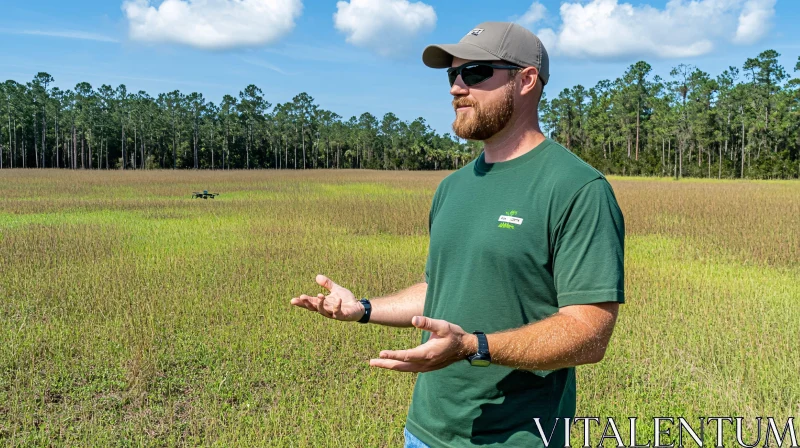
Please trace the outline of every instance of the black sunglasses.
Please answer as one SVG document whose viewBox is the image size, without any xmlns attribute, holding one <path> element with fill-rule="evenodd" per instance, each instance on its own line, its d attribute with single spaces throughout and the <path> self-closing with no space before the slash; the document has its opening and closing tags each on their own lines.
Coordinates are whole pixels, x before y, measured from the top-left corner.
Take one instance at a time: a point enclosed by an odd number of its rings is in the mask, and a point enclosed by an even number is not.
<svg viewBox="0 0 800 448">
<path fill-rule="evenodd" d="M 457 67 L 451 67 L 447 68 L 450 86 L 453 86 L 457 77 L 461 75 L 463 81 L 466 86 L 474 86 L 492 77 L 494 73 L 494 69 L 519 69 L 523 67 L 512 65 L 499 65 L 483 62 L 476 62 L 468 62 Z"/>
</svg>

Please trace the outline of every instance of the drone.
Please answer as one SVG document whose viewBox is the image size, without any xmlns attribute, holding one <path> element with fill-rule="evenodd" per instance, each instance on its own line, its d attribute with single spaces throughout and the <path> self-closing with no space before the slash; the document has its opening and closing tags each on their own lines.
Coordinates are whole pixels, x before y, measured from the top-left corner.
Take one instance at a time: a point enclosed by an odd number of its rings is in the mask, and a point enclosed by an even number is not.
<svg viewBox="0 0 800 448">
<path fill-rule="evenodd" d="M 192 197 L 193 198 L 199 198 L 206 199 L 210 198 L 213 199 L 220 194 L 218 193 L 210 193 L 206 190 L 205 190 L 201 192 L 193 192 Z"/>
</svg>

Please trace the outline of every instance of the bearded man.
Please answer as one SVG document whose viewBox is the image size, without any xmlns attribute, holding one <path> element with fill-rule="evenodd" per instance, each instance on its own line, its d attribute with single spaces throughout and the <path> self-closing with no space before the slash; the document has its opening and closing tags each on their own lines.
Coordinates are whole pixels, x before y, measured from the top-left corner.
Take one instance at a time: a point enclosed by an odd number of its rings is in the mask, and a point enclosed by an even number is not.
<svg viewBox="0 0 800 448">
<path fill-rule="evenodd" d="M 538 37 L 515 23 L 485 22 L 472 29 L 457 44 L 429 45 L 422 54 L 423 63 L 432 68 L 447 68 L 455 112 L 454 131 L 460 138 L 483 141 L 484 149 L 476 159 L 445 178 L 435 191 L 429 217 L 430 242 L 424 281 L 387 297 L 357 300 L 350 291 L 321 274 L 315 280 L 331 294 L 293 297 L 291 303 L 333 319 L 423 329 L 422 345 L 404 350 L 384 350 L 369 365 L 404 372 L 418 372 L 404 432 L 406 447 L 470 447 L 483 445 L 523 447 L 564 446 L 568 443 L 568 419 L 575 416 L 576 396 L 575 366 L 599 362 L 604 356 L 616 321 L 619 303 L 624 303 L 624 220 L 612 189 L 605 176 L 540 131 L 537 109 L 549 76 L 549 56 Z"/>
</svg>

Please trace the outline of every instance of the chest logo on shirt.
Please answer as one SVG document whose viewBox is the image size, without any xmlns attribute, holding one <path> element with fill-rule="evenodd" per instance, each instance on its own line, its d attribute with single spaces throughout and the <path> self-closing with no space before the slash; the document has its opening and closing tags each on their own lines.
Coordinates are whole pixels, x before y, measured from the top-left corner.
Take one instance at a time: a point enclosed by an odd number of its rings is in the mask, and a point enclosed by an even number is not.
<svg viewBox="0 0 800 448">
<path fill-rule="evenodd" d="M 500 223 L 498 226 L 499 228 L 514 229 L 516 225 L 521 225 L 524 219 L 517 217 L 518 211 L 516 210 L 505 211 L 505 214 L 500 216 L 498 220 Z"/>
</svg>

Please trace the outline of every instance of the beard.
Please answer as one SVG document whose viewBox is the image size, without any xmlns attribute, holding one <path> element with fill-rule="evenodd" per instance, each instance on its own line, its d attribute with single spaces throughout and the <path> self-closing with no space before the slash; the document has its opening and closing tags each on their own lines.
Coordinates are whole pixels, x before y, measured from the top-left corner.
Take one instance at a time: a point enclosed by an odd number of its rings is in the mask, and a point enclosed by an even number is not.
<svg viewBox="0 0 800 448">
<path fill-rule="evenodd" d="M 454 98 L 452 102 L 454 109 L 464 106 L 472 106 L 472 114 L 465 113 L 457 114 L 452 125 L 453 131 L 458 137 L 469 140 L 487 140 L 502 130 L 509 122 L 514 110 L 514 82 L 513 80 L 504 87 L 504 93 L 500 101 L 493 104 L 483 105 L 465 97 Z"/>
</svg>

